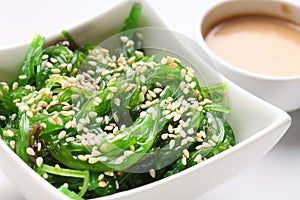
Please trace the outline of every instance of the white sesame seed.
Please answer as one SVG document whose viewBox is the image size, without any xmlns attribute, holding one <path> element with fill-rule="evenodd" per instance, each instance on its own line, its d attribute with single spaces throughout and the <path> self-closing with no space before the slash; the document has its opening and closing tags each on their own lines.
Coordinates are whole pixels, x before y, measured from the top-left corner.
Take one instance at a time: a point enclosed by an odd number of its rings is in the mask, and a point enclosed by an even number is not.
<svg viewBox="0 0 300 200">
<path fill-rule="evenodd" d="M 58 62 L 57 59 L 51 57 L 50 60 L 52 63 L 57 63 Z"/>
<path fill-rule="evenodd" d="M 94 157 L 90 158 L 89 157 L 88 161 L 90 164 L 94 164 L 100 161 L 96 158 L 92 158 Z"/>
<path fill-rule="evenodd" d="M 11 140 L 9 143 L 12 149 L 15 149 L 16 145 L 16 144 L 15 140 Z"/>
<path fill-rule="evenodd" d="M 146 81 L 146 79 L 144 75 L 141 75 L 140 77 L 140 81 L 143 83 L 147 82 Z"/>
<path fill-rule="evenodd" d="M 156 173 L 154 169 L 150 169 L 149 172 L 150 176 L 153 178 L 157 177 L 156 176 Z"/>
<path fill-rule="evenodd" d="M 216 146 L 216 143 L 210 139 L 207 141 L 211 146 Z"/>
<path fill-rule="evenodd" d="M 169 144 L 169 148 L 170 150 L 174 148 L 175 144 L 175 140 L 172 139 Z"/>
<path fill-rule="evenodd" d="M 171 113 L 167 115 L 166 114 L 166 119 L 170 119 L 174 116 L 174 112 Z"/>
<path fill-rule="evenodd" d="M 196 109 L 200 112 L 203 110 L 203 106 L 200 106 Z"/>
<path fill-rule="evenodd" d="M 61 111 L 61 113 L 62 115 L 67 117 L 70 116 L 74 116 L 75 115 L 75 111 L 71 110 L 69 111 Z"/>
<path fill-rule="evenodd" d="M 65 137 L 66 135 L 66 131 L 61 131 L 58 136 L 58 139 L 61 139 Z"/>
<path fill-rule="evenodd" d="M 132 47 L 134 44 L 135 43 L 131 40 L 128 40 L 125 46 L 127 48 Z"/>
<path fill-rule="evenodd" d="M 16 90 L 17 89 L 19 85 L 18 82 L 14 82 L 12 86 L 12 90 Z"/>
<path fill-rule="evenodd" d="M 3 89 L 7 92 L 9 92 L 9 87 L 7 86 L 3 86 Z"/>
<path fill-rule="evenodd" d="M 156 95 L 153 91 L 149 90 L 148 89 L 148 93 L 154 98 L 156 98 Z"/>
<path fill-rule="evenodd" d="M 109 159 L 105 156 L 100 156 L 102 157 L 98 157 L 98 159 L 100 162 L 104 162 L 108 160 Z"/>
<path fill-rule="evenodd" d="M 44 129 L 48 128 L 47 127 L 46 123 L 41 123 L 40 126 Z"/>
<path fill-rule="evenodd" d="M 97 117 L 98 114 L 96 112 L 92 111 L 91 110 L 88 114 L 88 115 L 90 118 L 94 118 Z"/>
<path fill-rule="evenodd" d="M 114 176 L 114 172 L 110 171 L 107 171 L 103 173 L 105 174 L 105 175 L 113 177 Z"/>
<path fill-rule="evenodd" d="M 34 151 L 31 147 L 27 147 L 26 149 L 26 153 L 31 156 L 35 156 L 35 152 Z"/>
<path fill-rule="evenodd" d="M 38 157 L 36 160 L 36 164 L 38 167 L 42 167 L 41 166 L 43 163 L 43 158 L 42 157 Z"/>
<path fill-rule="evenodd" d="M 139 97 L 139 99 L 142 103 L 145 99 L 143 92 L 140 92 Z"/>
<path fill-rule="evenodd" d="M 26 85 L 25 88 L 27 90 L 31 90 L 32 88 L 32 86 L 28 85 Z"/>
<path fill-rule="evenodd" d="M 6 119 L 7 118 L 3 115 L 0 115 L 0 119 L 1 121 L 5 121 Z"/>
<path fill-rule="evenodd" d="M 54 168 L 55 166 L 55 169 L 60 170 L 61 168 L 59 164 L 55 164 Z"/>
<path fill-rule="evenodd" d="M 61 68 L 66 68 L 67 66 L 67 64 L 65 63 L 63 63 L 61 64 L 60 65 Z"/>
<path fill-rule="evenodd" d="M 194 81 L 190 83 L 190 87 L 193 88 L 197 87 L 196 86 L 196 81 L 195 83 Z"/>
<path fill-rule="evenodd" d="M 120 128 L 120 130 L 124 130 L 126 127 L 125 123 L 124 125 L 123 123 Z"/>
<path fill-rule="evenodd" d="M 208 117 L 207 122 L 209 124 L 213 123 L 212 122 L 212 118 L 210 117 Z"/>
<path fill-rule="evenodd" d="M 199 163 L 202 161 L 202 157 L 201 154 L 199 154 L 195 157 L 194 162 Z"/>
<path fill-rule="evenodd" d="M 93 150 L 92 152 L 92 156 L 97 157 L 101 155 L 101 154 L 102 153 L 97 150 Z"/>
<path fill-rule="evenodd" d="M 110 120 L 109 116 L 105 115 L 107 116 L 104 116 L 105 125 L 106 124 L 108 124 Z"/>
<path fill-rule="evenodd" d="M 183 81 L 181 81 L 179 85 L 179 87 L 182 91 L 186 86 L 186 83 Z"/>
<path fill-rule="evenodd" d="M 104 54 L 109 54 L 109 50 L 104 48 L 101 48 L 101 52 Z"/>
<path fill-rule="evenodd" d="M 72 64 L 67 64 L 67 69 L 69 73 L 71 71 L 73 67 Z"/>
<path fill-rule="evenodd" d="M 157 116 L 157 111 L 153 110 L 155 111 L 152 111 L 152 120 L 156 120 Z"/>
<path fill-rule="evenodd" d="M 82 155 L 78 155 L 78 159 L 82 161 L 87 161 L 88 158 L 86 156 Z"/>
<path fill-rule="evenodd" d="M 42 147 L 42 146 L 41 142 L 38 142 L 37 147 L 37 151 L 41 151 Z"/>
<path fill-rule="evenodd" d="M 201 131 L 199 132 L 202 137 L 205 138 L 206 138 L 206 134 L 205 131 Z"/>
<path fill-rule="evenodd" d="M 13 137 L 14 136 L 14 132 L 8 129 L 9 130 L 3 131 L 3 135 L 7 137 Z"/>
<path fill-rule="evenodd" d="M 72 124 L 72 121 L 68 121 L 65 125 L 66 130 L 67 129 L 71 128 Z"/>
<path fill-rule="evenodd" d="M 48 175 L 49 174 L 45 173 L 41 176 L 45 179 L 48 179 Z"/>
<path fill-rule="evenodd" d="M 190 155 L 188 150 L 186 148 L 185 150 L 184 148 L 183 153 L 186 158 L 189 158 L 189 154 Z"/>
<path fill-rule="evenodd" d="M 185 75 L 185 79 L 187 82 L 191 82 L 192 80 L 191 76 L 187 75 Z"/>
<path fill-rule="evenodd" d="M 167 139 L 169 134 L 167 133 L 165 133 L 161 135 L 161 139 L 164 140 L 166 140 Z"/>
<path fill-rule="evenodd" d="M 203 142 L 202 145 L 202 147 L 207 148 L 207 147 L 211 147 L 212 145 L 207 142 Z"/>
<path fill-rule="evenodd" d="M 188 94 L 189 90 L 188 88 L 184 88 L 183 91 L 184 94 Z"/>
<path fill-rule="evenodd" d="M 109 90 L 114 93 L 117 92 L 117 87 L 108 87 Z"/>
<path fill-rule="evenodd" d="M 97 97 L 96 96 L 95 101 L 100 104 L 101 102 L 102 104 L 102 99 L 99 97 Z"/>
<path fill-rule="evenodd" d="M 99 187 L 103 188 L 107 186 L 107 183 L 104 181 L 100 181 L 98 184 Z"/>
<path fill-rule="evenodd" d="M 161 113 L 164 115 L 167 115 L 171 113 L 171 111 L 169 110 L 165 110 Z"/>
<path fill-rule="evenodd" d="M 212 140 L 216 142 L 220 141 L 219 140 L 219 139 L 217 135 L 212 135 Z"/>
<path fill-rule="evenodd" d="M 120 164 L 124 161 L 124 157 L 122 156 L 120 156 L 120 157 L 116 159 L 114 164 Z"/>
<path fill-rule="evenodd" d="M 96 122 L 99 123 L 101 123 L 103 121 L 103 117 L 98 117 L 97 119 L 96 117 Z"/>
<path fill-rule="evenodd" d="M 194 133 L 194 129 L 192 128 L 191 128 L 187 130 L 187 132 L 190 136 L 191 135 Z"/>
<path fill-rule="evenodd" d="M 171 133 L 175 132 L 174 131 L 173 127 L 170 123 L 168 127 L 168 132 Z"/>
<path fill-rule="evenodd" d="M 187 160 L 186 157 L 183 157 L 181 161 L 183 165 L 186 165 L 187 164 Z"/>
<path fill-rule="evenodd" d="M 61 125 L 59 126 L 63 126 L 63 122 L 61 118 L 59 117 L 57 117 L 56 120 L 56 124 Z"/>
<path fill-rule="evenodd" d="M 96 67 L 97 66 L 97 62 L 93 61 L 88 61 L 88 62 L 91 66 Z"/>
<path fill-rule="evenodd" d="M 181 117 L 182 116 L 178 113 L 175 113 L 174 116 L 173 120 L 174 122 L 179 120 Z"/>
<path fill-rule="evenodd" d="M 114 112 L 113 117 L 116 123 L 120 122 L 119 121 L 119 118 L 117 114 L 115 113 Z"/>
<path fill-rule="evenodd" d="M 147 90 L 147 86 L 142 86 L 141 90 L 142 88 L 142 93 L 145 95 L 146 94 L 148 89 Z"/>
<path fill-rule="evenodd" d="M 160 62 L 160 63 L 164 65 L 168 62 L 166 58 L 164 57 L 163 57 Z"/>
<path fill-rule="evenodd" d="M 181 69 L 181 76 L 184 77 L 185 77 L 186 73 L 186 69 Z"/>
<path fill-rule="evenodd" d="M 32 111 L 26 111 L 26 115 L 30 118 L 34 117 L 33 116 L 33 115 Z"/>
<path fill-rule="evenodd" d="M 121 36 L 120 39 L 123 43 L 127 43 L 128 41 L 129 40 L 127 36 Z"/>
<path fill-rule="evenodd" d="M 148 93 L 147 92 L 146 97 L 148 101 L 152 101 L 153 100 L 152 96 Z"/>
<path fill-rule="evenodd" d="M 46 65 L 48 68 L 53 68 L 54 67 L 52 63 L 51 62 L 47 62 Z"/>
<path fill-rule="evenodd" d="M 51 72 L 55 74 L 59 74 L 60 73 L 60 69 L 56 68 L 52 69 L 51 68 Z"/>
<path fill-rule="evenodd" d="M 49 58 L 49 55 L 45 54 L 42 56 L 42 60 L 45 60 Z"/>
<path fill-rule="evenodd" d="M 27 78 L 27 76 L 25 75 L 20 75 L 18 78 L 22 80 Z"/>
<path fill-rule="evenodd" d="M 133 56 L 129 58 L 127 62 L 130 64 L 133 64 L 135 61 L 136 57 L 134 56 Z"/>
<path fill-rule="evenodd" d="M 104 174 L 100 174 L 98 177 L 98 181 L 102 181 L 104 178 Z"/>
<path fill-rule="evenodd" d="M 158 94 L 162 92 L 162 89 L 160 88 L 156 88 L 152 91 L 157 94 Z"/>
<path fill-rule="evenodd" d="M 119 188 L 119 184 L 118 180 L 115 180 L 115 186 L 118 191 Z"/>
<path fill-rule="evenodd" d="M 184 130 L 180 130 L 180 136 L 184 138 L 187 136 L 186 132 Z"/>
<path fill-rule="evenodd" d="M 75 141 L 75 138 L 73 137 L 68 137 L 67 139 L 66 137 L 66 142 L 71 142 Z"/>
<path fill-rule="evenodd" d="M 121 102 L 122 101 L 118 98 L 116 98 L 114 99 L 114 103 L 116 106 L 120 106 Z"/>
<path fill-rule="evenodd" d="M 139 51 L 135 51 L 135 55 L 139 58 L 143 57 L 144 56 L 143 52 Z"/>
<path fill-rule="evenodd" d="M 114 94 L 115 93 L 111 93 L 107 95 L 106 100 L 109 100 L 113 98 Z"/>
<path fill-rule="evenodd" d="M 117 125 L 116 128 L 115 126 L 112 132 L 114 133 L 118 132 L 119 129 Z"/>
<path fill-rule="evenodd" d="M 181 142 L 181 146 L 182 146 L 186 145 L 188 141 L 187 138 L 184 138 Z"/>
<path fill-rule="evenodd" d="M 110 126 L 106 126 L 105 125 L 104 130 L 108 130 L 109 131 L 113 130 L 114 127 Z"/>
<path fill-rule="evenodd" d="M 140 113 L 140 117 L 143 118 L 147 115 L 147 112 L 143 111 Z"/>
</svg>

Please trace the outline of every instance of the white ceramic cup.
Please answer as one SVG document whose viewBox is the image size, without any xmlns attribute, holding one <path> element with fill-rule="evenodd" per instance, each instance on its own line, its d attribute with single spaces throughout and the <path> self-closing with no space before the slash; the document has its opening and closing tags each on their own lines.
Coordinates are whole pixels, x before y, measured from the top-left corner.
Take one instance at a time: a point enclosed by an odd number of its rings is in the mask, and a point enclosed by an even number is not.
<svg viewBox="0 0 300 200">
<path fill-rule="evenodd" d="M 286 1 L 274 0 L 241 0 L 235 1 L 213 0 L 203 6 L 200 12 L 199 20 L 197 20 L 196 28 L 195 30 L 196 40 L 212 59 L 214 61 L 219 72 L 240 86 L 256 95 L 257 96 L 281 108 L 286 111 L 292 111 L 300 108 L 300 75 L 286 76 L 272 76 L 253 73 L 237 67 L 225 61 L 216 55 L 205 43 L 204 36 L 215 24 L 229 17 L 251 14 L 258 14 L 272 16 L 291 21 L 297 24 L 300 24 L 300 2 L 290 0 Z"/>
</svg>

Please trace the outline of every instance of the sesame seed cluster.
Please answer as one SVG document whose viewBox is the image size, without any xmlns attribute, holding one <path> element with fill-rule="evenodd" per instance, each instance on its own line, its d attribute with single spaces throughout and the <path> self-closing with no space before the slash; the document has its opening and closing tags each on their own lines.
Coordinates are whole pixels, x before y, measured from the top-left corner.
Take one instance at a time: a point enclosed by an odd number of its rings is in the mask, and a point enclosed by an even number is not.
<svg viewBox="0 0 300 200">
<path fill-rule="evenodd" d="M 138 187 L 167 177 L 198 164 L 215 155 L 231 147 L 235 142 L 233 131 L 223 116 L 230 111 L 213 98 L 209 87 L 201 86 L 193 67 L 182 63 L 178 57 L 167 56 L 157 59 L 153 53 L 149 54 L 143 47 L 144 37 L 140 32 L 125 32 L 118 39 L 117 51 L 91 44 L 80 46 L 72 43 L 73 39 L 59 42 L 52 46 L 44 47 L 44 38 L 36 34 L 27 53 L 19 75 L 13 83 L 0 82 L 0 138 L 25 162 L 41 176 L 67 195 L 79 198 L 90 198 L 108 195 Z M 224 93 L 222 84 L 212 89 L 213 93 Z"/>
</svg>

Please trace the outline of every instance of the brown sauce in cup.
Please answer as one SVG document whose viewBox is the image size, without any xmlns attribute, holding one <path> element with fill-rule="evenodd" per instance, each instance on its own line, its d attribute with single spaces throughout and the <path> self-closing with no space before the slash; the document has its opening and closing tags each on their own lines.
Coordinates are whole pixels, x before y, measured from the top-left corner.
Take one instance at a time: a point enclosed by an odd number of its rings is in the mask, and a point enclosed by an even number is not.
<svg viewBox="0 0 300 200">
<path fill-rule="evenodd" d="M 240 68 L 253 72 L 261 74 L 279 76 L 300 75 L 300 28 L 298 25 L 283 19 L 273 17 L 260 15 L 246 15 L 244 16 L 239 16 L 227 19 L 219 23 L 210 30 L 205 38 L 207 44 L 213 52 L 224 60 Z"/>
</svg>

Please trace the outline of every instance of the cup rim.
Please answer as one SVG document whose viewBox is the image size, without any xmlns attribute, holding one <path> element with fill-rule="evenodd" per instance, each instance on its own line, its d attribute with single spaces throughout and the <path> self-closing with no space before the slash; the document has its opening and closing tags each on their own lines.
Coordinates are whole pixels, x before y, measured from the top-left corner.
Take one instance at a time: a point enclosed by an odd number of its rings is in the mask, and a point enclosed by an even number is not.
<svg viewBox="0 0 300 200">
<path fill-rule="evenodd" d="M 202 27 L 204 19 L 207 17 L 207 14 L 216 8 L 225 3 L 232 3 L 232 1 L 217 0 L 211 1 L 203 6 L 200 12 L 200 15 L 198 15 L 194 28 L 194 34 L 196 42 L 201 46 L 210 58 L 212 58 L 213 63 L 215 61 L 219 63 L 224 67 L 229 70 L 244 76 L 246 76 L 257 79 L 261 80 L 276 81 L 292 81 L 299 80 L 300 78 L 300 74 L 284 76 L 272 75 L 262 74 L 249 71 L 238 67 L 228 62 L 217 55 L 209 48 L 204 39 L 202 32 Z M 288 5 L 289 6 L 295 7 L 300 10 L 300 2 L 296 2 L 292 0 L 274 0 L 273 3 L 284 3 Z M 219 66 L 216 66 L 216 69 L 219 70 Z M 256 1 L 256 3 L 262 2 L 260 1 Z M 299 17 L 299 21 L 300 23 L 300 19 Z"/>
</svg>

